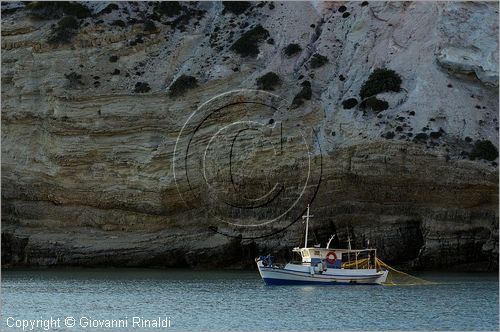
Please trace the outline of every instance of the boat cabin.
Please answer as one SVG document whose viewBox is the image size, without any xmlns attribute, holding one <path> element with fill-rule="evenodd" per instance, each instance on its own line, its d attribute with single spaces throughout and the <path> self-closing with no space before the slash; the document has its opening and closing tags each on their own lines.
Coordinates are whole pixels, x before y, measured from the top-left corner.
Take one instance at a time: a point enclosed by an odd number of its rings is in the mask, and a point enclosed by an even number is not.
<svg viewBox="0 0 500 332">
<path fill-rule="evenodd" d="M 352 250 L 349 236 L 348 238 L 348 249 L 330 249 L 330 244 L 335 235 L 332 235 L 328 241 L 326 248 L 321 248 L 319 244 L 312 247 L 308 247 L 308 230 L 310 214 L 310 208 L 308 204 L 306 216 L 303 216 L 306 225 L 305 232 L 304 247 L 302 248 L 297 247 L 293 249 L 293 253 L 298 253 L 301 257 L 301 264 L 318 267 L 320 270 L 328 268 L 341 269 L 376 269 L 376 249 L 368 249 Z"/>
<path fill-rule="evenodd" d="M 324 267 L 328 268 L 345 269 L 371 269 L 375 268 L 376 262 L 376 249 L 359 249 L 361 250 L 343 249 L 317 248 L 316 247 L 302 248 L 293 248 L 293 252 L 298 253 L 301 257 L 302 264 L 310 265 L 314 266 L 320 264 Z"/>
</svg>

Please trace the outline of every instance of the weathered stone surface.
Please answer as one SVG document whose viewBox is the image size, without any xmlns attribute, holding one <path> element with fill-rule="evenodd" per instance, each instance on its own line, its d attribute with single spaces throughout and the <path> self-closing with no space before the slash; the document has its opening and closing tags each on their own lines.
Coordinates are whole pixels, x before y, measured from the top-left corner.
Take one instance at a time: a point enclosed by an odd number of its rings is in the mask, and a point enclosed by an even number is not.
<svg viewBox="0 0 500 332">
<path fill-rule="evenodd" d="M 476 75 L 479 80 L 485 84 L 498 87 L 498 40 L 494 36 L 498 34 L 498 18 L 491 14 L 495 12 L 498 14 L 498 5 L 486 2 L 471 2 L 462 4 L 452 3 L 448 3 L 442 12 L 444 19 L 441 20 L 440 33 L 441 31 L 442 44 L 437 57 L 438 62 L 444 67 L 456 73 Z M 480 29 L 476 28 L 481 25 Z"/>
<path fill-rule="evenodd" d="M 383 260 L 425 268 L 448 267 L 491 270 L 498 267 L 498 164 L 467 158 L 462 151 L 469 152 L 478 138 L 498 142 L 498 3 L 395 2 L 345 3 L 350 16 L 344 19 L 336 10 L 341 3 L 276 3 L 274 9 L 255 4 L 242 15 L 224 14 L 221 2 L 186 3 L 182 13 L 155 21 L 157 32 L 145 32 L 142 23 L 126 21 L 153 15 L 146 2 L 135 5 L 119 3 L 120 10 L 98 15 L 104 4 L 90 2 L 95 17 L 85 18 L 71 44 L 55 46 L 46 42 L 55 20 L 31 19 L 24 8 L 2 16 L 2 265 L 24 265 L 227 266 L 250 266 L 257 254 L 272 252 L 283 258 L 302 241 L 303 224 L 287 217 L 262 227 L 240 227 L 219 222 L 218 215 L 246 225 L 265 222 L 294 202 L 306 177 L 309 155 L 313 166 L 306 194 L 312 201 L 311 242 L 325 243 L 331 233 L 337 233 L 336 245 L 345 246 L 348 231 L 356 246 L 376 246 Z M 188 141 L 178 138 L 194 111 L 237 100 L 248 101 L 249 96 L 220 95 L 234 89 L 256 89 L 256 79 L 268 72 L 278 73 L 281 83 L 273 93 L 280 97 L 258 95 L 266 106 L 239 104 L 210 116 L 205 122 L 189 122 L 184 129 L 195 134 L 183 167 L 190 175 L 188 183 L 182 173 L 174 175 L 175 147 L 185 148 Z M 393 68 L 402 78 L 402 91 L 378 94 L 390 107 L 379 114 L 355 108 L 344 110 L 341 101 L 356 96 L 372 70 L 381 67 Z M 258 57 L 242 58 L 229 49 L 242 33 L 261 23 L 274 41 L 260 41 Z M 227 140 L 211 140 L 222 126 L 244 120 L 261 124 L 262 136 L 249 129 L 234 139 L 234 155 L 227 154 Z M 283 193 L 269 208 L 232 210 L 220 200 L 247 202 L 272 190 L 277 182 Z M 169 97 L 169 87 L 181 74 L 196 77 L 197 85 L 179 96 Z M 311 83 L 312 97 L 297 108 L 288 109 L 305 80 Z M 326 56 L 329 61 L 320 68 L 310 69 L 309 62 L 314 53 Z M 289 58 L 281 50 L 290 43 L 298 43 L 304 51 Z M 440 132 L 440 137 L 415 142 L 413 138 L 419 133 Z M 133 92 L 138 82 L 147 83 L 151 90 L 144 93 Z M 188 23 L 171 23 L 187 12 Z M 126 27 L 109 25 L 118 18 L 128 23 Z M 291 210 L 297 217 L 305 206 L 301 203 Z M 82 76 L 71 83 L 67 76 L 72 72 Z M 392 139 L 385 138 L 388 131 L 396 133 Z M 226 177 L 230 166 L 234 179 Z M 251 238 L 275 232 L 271 237 Z M 203 9 L 204 15 L 192 14 Z"/>
</svg>

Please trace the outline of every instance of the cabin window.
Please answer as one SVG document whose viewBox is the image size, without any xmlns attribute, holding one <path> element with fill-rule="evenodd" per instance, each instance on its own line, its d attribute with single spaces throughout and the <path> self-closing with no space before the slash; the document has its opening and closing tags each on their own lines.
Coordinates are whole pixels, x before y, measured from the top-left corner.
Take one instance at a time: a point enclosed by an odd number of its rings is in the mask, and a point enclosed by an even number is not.
<svg viewBox="0 0 500 332">
<path fill-rule="evenodd" d="M 309 250 L 304 250 L 303 253 L 303 257 L 310 257 L 309 252 Z"/>
<path fill-rule="evenodd" d="M 314 253 L 314 255 L 320 255 L 320 251 L 319 250 L 315 250 Z"/>
</svg>

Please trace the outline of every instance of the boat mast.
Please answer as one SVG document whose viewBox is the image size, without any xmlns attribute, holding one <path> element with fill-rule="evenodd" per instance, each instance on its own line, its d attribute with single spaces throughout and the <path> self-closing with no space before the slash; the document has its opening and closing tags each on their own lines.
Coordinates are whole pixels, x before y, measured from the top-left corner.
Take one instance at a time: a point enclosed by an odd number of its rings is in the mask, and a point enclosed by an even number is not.
<svg viewBox="0 0 500 332">
<path fill-rule="evenodd" d="M 309 205 L 308 203 L 307 210 L 307 214 L 301 218 L 306 219 L 306 224 L 305 237 L 305 241 L 304 248 L 307 248 L 308 234 L 308 232 L 309 218 L 314 216 L 309 214 Z"/>
<path fill-rule="evenodd" d="M 351 256 L 350 257 L 351 251 L 351 244 L 349 232 L 348 226 L 345 228 L 347 229 L 348 245 L 348 261 L 349 267 L 351 262 L 350 260 Z"/>
<path fill-rule="evenodd" d="M 333 239 L 335 236 L 335 234 L 333 234 L 330 238 L 327 244 L 326 249 L 329 249 L 330 244 Z"/>
</svg>

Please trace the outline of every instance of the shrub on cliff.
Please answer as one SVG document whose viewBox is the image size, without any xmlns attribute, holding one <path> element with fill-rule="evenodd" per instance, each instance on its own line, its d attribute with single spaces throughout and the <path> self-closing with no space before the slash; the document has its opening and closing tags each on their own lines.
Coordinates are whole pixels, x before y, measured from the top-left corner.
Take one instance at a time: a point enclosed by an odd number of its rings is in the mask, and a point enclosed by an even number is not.
<svg viewBox="0 0 500 332">
<path fill-rule="evenodd" d="M 428 139 L 428 135 L 425 133 L 420 133 L 416 134 L 413 140 L 413 141 L 418 142 L 423 142 L 427 140 Z"/>
<path fill-rule="evenodd" d="M 247 1 L 222 1 L 224 7 L 223 11 L 223 15 L 224 14 L 228 12 L 232 13 L 236 15 L 239 15 L 243 13 L 250 7 L 251 7 L 251 3 Z"/>
<path fill-rule="evenodd" d="M 58 27 L 62 29 L 78 29 L 79 27 L 79 22 L 72 16 L 65 16 L 65 17 L 61 19 L 58 23 Z"/>
<path fill-rule="evenodd" d="M 80 19 L 85 18 L 91 16 L 91 11 L 84 5 L 78 2 L 61 2 L 63 3 L 59 6 L 62 6 L 63 10 L 66 15 L 72 15 Z"/>
<path fill-rule="evenodd" d="M 391 131 L 387 132 L 385 135 L 381 135 L 387 139 L 393 139 L 395 137 L 395 133 Z"/>
<path fill-rule="evenodd" d="M 52 32 L 51 36 L 48 38 L 48 42 L 52 44 L 66 43 L 70 42 L 74 35 L 76 35 L 77 31 L 79 27 L 79 22 L 72 16 L 66 16 L 60 20 L 57 25 Z"/>
<path fill-rule="evenodd" d="M 268 31 L 259 24 L 253 28 L 246 32 L 232 45 L 230 49 L 244 57 L 249 57 L 247 56 L 256 57 L 259 52 L 258 43 L 264 40 L 270 36 Z"/>
<path fill-rule="evenodd" d="M 279 77 L 276 73 L 272 72 L 269 72 L 264 75 L 258 78 L 257 78 L 256 82 L 258 89 L 266 90 L 270 91 L 274 90 L 275 87 L 281 83 L 281 81 Z"/>
<path fill-rule="evenodd" d="M 13 7 L 7 8 L 7 4 L 6 2 L 2 2 L 1 7 L 1 15 L 3 16 L 10 15 L 21 9 L 23 8 L 21 7 Z"/>
<path fill-rule="evenodd" d="M 125 27 L 126 27 L 126 23 L 124 21 L 120 20 L 114 20 L 110 25 L 114 26 Z"/>
<path fill-rule="evenodd" d="M 135 86 L 134 91 L 136 93 L 145 93 L 150 91 L 151 89 L 149 86 L 149 84 L 145 82 L 137 82 Z"/>
<path fill-rule="evenodd" d="M 118 5 L 114 3 L 109 3 L 104 9 L 99 12 L 99 14 L 108 14 L 115 10 L 117 10 L 119 9 Z"/>
<path fill-rule="evenodd" d="M 312 69 L 318 68 L 328 63 L 328 58 L 325 56 L 324 56 L 317 53 L 313 55 L 310 61 L 310 65 Z"/>
<path fill-rule="evenodd" d="M 377 113 L 387 109 L 389 108 L 389 105 L 387 101 L 381 100 L 375 97 L 369 97 L 361 102 L 360 104 L 360 108 L 363 109 L 369 108 L 370 109 Z"/>
<path fill-rule="evenodd" d="M 432 131 L 429 135 L 430 138 L 434 139 L 438 139 L 442 136 L 443 132 L 442 129 L 439 131 L 433 132 Z"/>
<path fill-rule="evenodd" d="M 301 83 L 302 88 L 300 92 L 295 96 L 292 102 L 292 108 L 295 108 L 301 106 L 304 102 L 304 100 L 310 100 L 312 96 L 312 92 L 311 85 L 309 81 L 305 81 Z"/>
<path fill-rule="evenodd" d="M 357 99 L 355 98 L 351 98 L 344 100 L 342 103 L 344 109 L 351 109 L 357 105 L 358 103 Z"/>
<path fill-rule="evenodd" d="M 362 86 L 360 91 L 360 95 L 362 99 L 378 94 L 378 93 L 390 91 L 399 92 L 401 83 L 402 83 L 401 78 L 395 71 L 388 69 L 380 68 L 376 68 L 370 75 L 367 80 Z"/>
<path fill-rule="evenodd" d="M 171 12 L 172 15 L 177 17 L 171 21 L 165 22 L 165 24 L 170 26 L 173 29 L 177 29 L 182 32 L 185 31 L 191 20 L 196 20 L 193 26 L 197 26 L 202 17 L 206 14 L 206 10 L 203 10 L 191 7 L 182 7 L 181 7 Z M 181 14 L 178 17 L 177 14 Z"/>
<path fill-rule="evenodd" d="M 81 80 L 82 76 L 81 75 L 74 72 L 70 72 L 72 73 L 66 74 L 64 75 L 67 80 L 68 80 L 68 84 L 69 88 L 75 88 L 84 84 Z"/>
<path fill-rule="evenodd" d="M 158 3 L 157 4 L 153 11 L 161 16 L 164 15 L 169 16 L 167 17 L 172 17 L 176 16 L 181 13 L 182 9 L 182 8 L 178 1 L 162 1 Z"/>
<path fill-rule="evenodd" d="M 302 51 L 302 49 L 300 45 L 295 43 L 292 43 L 283 48 L 283 50 L 284 54 L 289 57 L 293 56 L 298 53 Z"/>
<path fill-rule="evenodd" d="M 91 16 L 91 11 L 84 5 L 78 2 L 58 1 L 37 1 L 27 4 L 26 6 L 30 11 L 31 15 L 39 18 L 46 19 L 50 19 L 60 17 L 66 15 L 74 16 L 80 19 Z"/>
<path fill-rule="evenodd" d="M 197 87 L 197 80 L 195 77 L 187 75 L 182 75 L 170 86 L 169 91 L 169 96 L 174 97 L 182 95 L 187 91 L 190 89 Z"/>
<path fill-rule="evenodd" d="M 473 149 L 469 155 L 469 158 L 472 160 L 478 159 L 482 159 L 490 161 L 493 161 L 497 159 L 499 154 L 498 150 L 492 142 L 488 140 L 478 140 L 475 144 L 473 148 Z"/>
<path fill-rule="evenodd" d="M 143 25 L 144 27 L 144 31 L 149 33 L 153 33 L 157 31 L 157 28 L 153 21 L 149 20 L 145 20 Z"/>
</svg>

